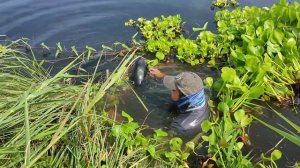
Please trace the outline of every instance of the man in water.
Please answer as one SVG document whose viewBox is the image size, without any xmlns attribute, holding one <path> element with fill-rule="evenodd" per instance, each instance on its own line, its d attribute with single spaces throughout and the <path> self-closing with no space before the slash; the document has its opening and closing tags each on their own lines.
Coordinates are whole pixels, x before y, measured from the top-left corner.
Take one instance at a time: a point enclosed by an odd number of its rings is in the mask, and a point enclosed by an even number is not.
<svg viewBox="0 0 300 168">
<path fill-rule="evenodd" d="M 183 72 L 175 76 L 169 76 L 163 73 L 157 69 L 150 69 L 150 76 L 163 81 L 163 83 L 171 92 L 171 99 L 174 103 L 177 109 L 178 114 L 174 120 L 171 124 L 171 129 L 178 135 L 185 135 L 189 134 L 189 135 L 197 133 L 200 129 L 200 123 L 204 120 L 209 116 L 209 112 L 207 102 L 205 96 L 202 79 L 196 74 L 192 72 Z"/>
</svg>

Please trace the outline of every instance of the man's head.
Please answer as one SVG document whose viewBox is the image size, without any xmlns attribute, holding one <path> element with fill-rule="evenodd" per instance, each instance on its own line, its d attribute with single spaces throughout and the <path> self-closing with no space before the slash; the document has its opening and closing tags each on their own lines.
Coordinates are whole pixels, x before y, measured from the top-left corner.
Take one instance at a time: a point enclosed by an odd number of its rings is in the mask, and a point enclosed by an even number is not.
<svg viewBox="0 0 300 168">
<path fill-rule="evenodd" d="M 185 96 L 191 95 L 203 89 L 203 83 L 201 78 L 196 74 L 192 72 L 183 72 L 175 76 L 165 76 L 163 80 L 164 85 L 173 92 L 174 90 L 178 90 Z"/>
</svg>

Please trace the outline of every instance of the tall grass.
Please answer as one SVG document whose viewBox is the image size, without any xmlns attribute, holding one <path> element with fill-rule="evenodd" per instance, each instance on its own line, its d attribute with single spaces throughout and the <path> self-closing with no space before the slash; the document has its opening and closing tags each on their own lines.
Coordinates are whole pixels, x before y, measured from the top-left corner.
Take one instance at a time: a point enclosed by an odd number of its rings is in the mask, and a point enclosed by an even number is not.
<svg viewBox="0 0 300 168">
<path fill-rule="evenodd" d="M 157 159 L 151 159 L 147 153 L 140 147 L 136 147 L 131 153 L 127 153 L 124 139 L 111 136 L 111 130 L 113 125 L 122 124 L 108 118 L 106 113 L 98 105 L 109 88 L 122 78 L 126 70 L 128 65 L 134 56 L 135 52 L 128 53 L 124 58 L 119 67 L 101 84 L 94 83 L 92 78 L 82 85 L 71 85 L 64 81 L 79 76 L 69 75 L 68 71 L 75 66 L 76 59 L 52 77 L 49 74 L 35 58 L 29 59 L 26 54 L 12 48 L 13 44 L 0 47 L 0 166 L 7 167 L 146 167 L 150 165 L 157 167 L 164 167 L 170 165 Z M 84 55 L 79 55 L 77 59 L 79 59 Z"/>
</svg>

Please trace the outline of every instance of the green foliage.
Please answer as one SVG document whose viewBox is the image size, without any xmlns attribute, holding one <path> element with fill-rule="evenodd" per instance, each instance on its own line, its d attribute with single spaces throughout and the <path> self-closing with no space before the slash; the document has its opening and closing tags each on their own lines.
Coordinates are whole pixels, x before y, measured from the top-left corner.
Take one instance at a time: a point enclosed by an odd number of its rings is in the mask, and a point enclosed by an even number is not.
<svg viewBox="0 0 300 168">
<path fill-rule="evenodd" d="M 144 50 L 154 56 L 155 54 L 155 58 L 149 61 L 149 65 L 155 65 L 161 61 L 167 60 L 171 56 L 169 55 L 175 54 L 179 60 L 182 60 L 192 65 L 196 65 L 200 63 L 199 57 L 200 51 L 197 44 L 192 40 L 185 38 L 182 33 L 182 29 L 183 23 L 182 23 L 180 15 L 172 16 L 166 17 L 162 16 L 161 18 L 156 17 L 151 20 L 147 20 L 143 18 L 140 18 L 136 21 L 130 20 L 124 24 L 127 26 L 132 26 L 136 27 L 141 34 L 142 38 L 141 42 L 137 42 L 140 44 L 144 44 Z M 206 29 L 207 23 L 203 28 L 195 28 L 195 31 L 204 30 Z"/>
<path fill-rule="evenodd" d="M 129 154 L 138 149 L 153 159 L 161 161 L 171 165 L 178 165 L 182 164 L 188 159 L 189 153 L 182 150 L 182 142 L 181 138 L 175 137 L 169 140 L 168 137 L 168 133 L 160 129 L 155 130 L 153 135 L 146 137 L 141 133 L 141 127 L 135 122 L 133 120 L 127 113 L 123 112 L 122 111 L 122 115 L 128 119 L 128 122 L 121 125 L 117 124 L 112 127 L 112 136 L 116 139 L 120 139 L 121 142 L 123 142 L 124 149 L 127 149 L 126 153 Z M 170 150 L 166 150 L 169 146 Z M 191 147 L 191 144 L 186 144 Z"/>
<path fill-rule="evenodd" d="M 197 45 L 194 41 L 187 39 L 183 38 L 179 38 L 175 43 L 175 47 L 177 48 L 177 57 L 179 60 L 183 60 L 188 63 L 192 65 L 198 65 L 200 63 L 198 58 L 197 60 L 197 58 L 200 53 L 200 52 Z"/>
<path fill-rule="evenodd" d="M 272 152 L 270 157 L 267 157 L 263 154 L 261 154 L 261 158 L 262 160 L 256 164 L 258 165 L 258 166 L 262 168 L 273 167 L 278 168 L 278 167 L 275 161 L 279 160 L 282 156 L 281 150 L 280 152 L 278 149 L 276 149 L 273 151 Z M 270 166 L 266 166 L 266 164 L 270 164 Z"/>
<path fill-rule="evenodd" d="M 73 85 L 68 83 L 70 77 L 75 78 L 80 77 L 75 75 L 71 76 L 67 73 L 75 64 L 75 62 L 85 55 L 89 51 L 84 52 L 77 58 L 52 77 L 49 74 L 36 59 L 30 60 L 27 55 L 13 48 L 21 42 L 13 42 L 13 44 L 5 46 L 0 45 L 0 96 L 0 127 L 1 131 L 0 140 L 0 165 L 6 167 L 131 167 L 175 167 L 184 164 L 190 153 L 181 150 L 181 139 L 178 138 L 169 140 L 167 133 L 160 129 L 155 131 L 153 135 L 146 137 L 141 133 L 141 126 L 137 124 L 131 116 L 124 112 L 121 113 L 128 121 L 121 123 L 112 120 L 107 117 L 107 113 L 100 110 L 98 106 L 103 97 L 110 87 L 120 80 L 125 70 L 132 59 L 134 52 L 129 55 L 123 60 L 118 69 L 111 74 L 106 81 L 101 84 L 97 83 L 93 83 L 92 79 L 82 85 Z M 164 150 L 169 147 L 170 145 L 170 150 Z"/>
<path fill-rule="evenodd" d="M 132 19 L 125 23 L 126 26 L 133 26 L 137 28 L 141 34 L 143 43 L 145 43 L 145 48 L 146 52 L 148 52 L 153 53 L 156 57 L 156 61 L 151 61 L 150 63 L 154 64 L 158 63 L 158 60 L 165 60 L 167 56 L 169 56 L 170 53 L 175 44 L 174 41 L 180 37 L 181 36 L 182 28 L 182 23 L 180 15 L 175 15 L 177 16 L 172 16 L 166 17 L 162 16 L 161 18 L 155 17 L 154 19 L 150 20 L 146 20 L 145 18 L 141 18 L 137 19 L 137 21 L 132 20 Z"/>
<path fill-rule="evenodd" d="M 228 6 L 230 4 L 234 6 L 238 6 L 240 4 L 235 0 L 231 0 L 229 4 L 228 0 L 213 0 L 213 5 L 219 7 L 220 8 L 224 8 Z"/>
<path fill-rule="evenodd" d="M 291 6 L 284 0 L 283 0 L 269 8 L 247 7 L 240 9 L 236 9 L 232 11 L 224 10 L 216 12 L 216 18 L 218 34 L 215 34 L 209 31 L 201 31 L 196 40 L 202 57 L 200 60 L 207 60 L 209 65 L 215 67 L 217 63 L 220 62 L 234 69 L 235 73 L 228 72 L 222 69 L 222 77 L 223 81 L 217 81 L 215 88 L 221 97 L 235 96 L 233 98 L 239 97 L 243 95 L 251 98 L 248 100 L 262 96 L 267 97 L 273 97 L 280 101 L 286 101 L 293 93 L 289 86 L 297 81 L 297 74 L 300 68 L 300 63 L 299 59 L 300 51 L 299 31 L 298 24 L 300 20 L 299 15 L 300 6 L 298 2 L 294 2 Z M 233 89 L 235 93 L 226 93 Z M 260 90 L 263 94 L 257 94 Z M 255 93 L 247 93 L 249 91 Z M 248 96 L 244 93 L 250 94 Z"/>
<path fill-rule="evenodd" d="M 218 109 L 222 112 L 224 116 L 219 120 L 217 119 L 213 122 L 206 120 L 202 122 L 201 126 L 203 131 L 210 135 L 201 136 L 203 140 L 208 142 L 208 152 L 214 156 L 210 159 L 214 160 L 219 167 L 254 167 L 248 158 L 248 155 L 244 156 L 243 155 L 241 150 L 245 143 L 247 144 L 248 142 L 237 142 L 238 137 L 246 137 L 248 136 L 245 132 L 244 128 L 251 123 L 252 119 L 249 115 L 245 114 L 244 110 L 241 109 L 236 112 L 234 116 L 235 120 L 232 120 L 229 111 L 227 103 L 222 102 L 218 104 Z"/>
</svg>

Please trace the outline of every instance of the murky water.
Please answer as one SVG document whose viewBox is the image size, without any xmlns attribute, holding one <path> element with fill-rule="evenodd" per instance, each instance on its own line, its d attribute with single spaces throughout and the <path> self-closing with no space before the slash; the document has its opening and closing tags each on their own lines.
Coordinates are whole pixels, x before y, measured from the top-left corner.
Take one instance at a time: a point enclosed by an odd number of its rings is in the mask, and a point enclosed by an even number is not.
<svg viewBox="0 0 300 168">
<path fill-rule="evenodd" d="M 205 22 L 209 22 L 208 29 L 215 30 L 214 22 L 213 24 L 215 12 L 210 9 L 211 4 L 211 0 L 191 0 L 187 1 L 181 0 L 53 0 L 49 1 L 39 0 L 0 0 L 0 34 L 4 34 L 13 39 L 17 39 L 23 37 L 30 38 L 33 45 L 37 45 L 43 42 L 52 46 L 58 42 L 62 42 L 63 45 L 68 46 L 74 45 L 78 47 L 88 45 L 98 47 L 103 43 L 111 44 L 116 41 L 120 41 L 125 42 L 129 40 L 134 33 L 134 29 L 124 26 L 124 22 L 130 19 L 135 19 L 139 17 L 151 18 L 162 15 L 171 15 L 180 14 L 183 20 L 187 22 L 186 28 L 198 26 L 202 26 Z M 240 0 L 241 6 L 247 5 L 266 6 L 273 4 L 276 0 L 261 1 L 259 0 Z"/>
<path fill-rule="evenodd" d="M 0 35 L 4 34 L 13 39 L 17 39 L 23 37 L 31 38 L 31 44 L 36 46 L 43 42 L 51 46 L 58 42 L 67 47 L 74 45 L 78 47 L 92 46 L 98 49 L 104 43 L 109 45 L 116 41 L 127 42 L 136 31 L 131 28 L 124 26 L 124 22 L 130 19 L 135 19 L 139 17 L 151 18 L 162 15 L 166 16 L 171 15 L 180 14 L 183 20 L 187 22 L 185 28 L 190 31 L 192 27 L 202 26 L 206 22 L 208 22 L 208 29 L 215 31 L 214 17 L 216 10 L 211 10 L 211 0 L 121 0 L 53 0 L 49 1 L 35 0 L 0 0 Z M 135 117 L 135 119 L 141 123 L 145 122 L 155 128 L 168 127 L 169 115 L 168 109 L 170 104 L 169 91 L 159 82 L 152 79 L 148 79 L 140 88 L 136 88 L 137 93 L 148 108 L 150 112 L 146 112 L 132 92 L 128 89 L 124 90 L 120 99 L 120 108 L 122 108 Z M 254 123 L 249 129 L 255 156 L 270 149 L 282 138 L 280 136 L 260 124 Z M 209 76 L 216 76 L 218 73 L 203 66 L 192 67 L 179 64 L 163 65 L 161 69 L 172 76 L 186 70 L 196 71 L 202 78 Z M 284 167 L 289 166 L 296 161 L 300 162 L 300 149 L 286 140 L 284 140 L 278 147 L 283 151 L 284 156 L 280 163 L 279 167 Z M 269 0 L 265 1 L 257 0 L 239 0 L 241 5 L 258 6 L 270 6 L 277 0 Z M 279 123 L 286 126 L 284 122 L 270 112 L 262 116 L 265 121 L 272 124 Z M 289 109 L 279 109 L 291 120 L 300 126 L 300 117 Z"/>
</svg>

